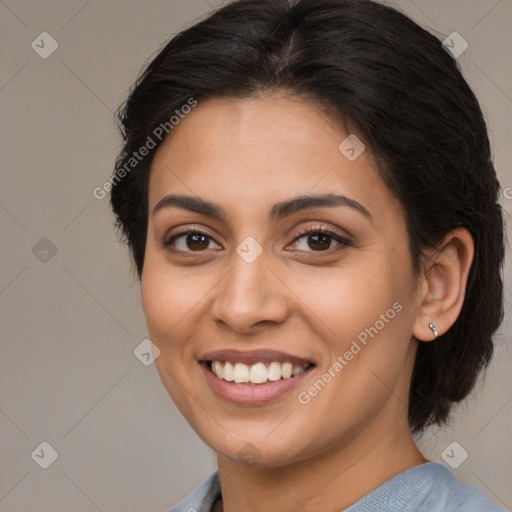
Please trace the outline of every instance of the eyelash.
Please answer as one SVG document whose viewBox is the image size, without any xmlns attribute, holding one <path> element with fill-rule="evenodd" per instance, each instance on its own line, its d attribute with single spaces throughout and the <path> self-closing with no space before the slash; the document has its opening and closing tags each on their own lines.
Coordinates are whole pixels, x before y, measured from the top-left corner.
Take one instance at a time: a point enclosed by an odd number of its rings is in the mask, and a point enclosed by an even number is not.
<svg viewBox="0 0 512 512">
<path fill-rule="evenodd" d="M 350 244 L 349 240 L 343 237 L 335 231 L 328 228 L 315 227 L 317 228 L 307 227 L 296 233 L 292 242 L 295 242 L 306 236 L 321 235 L 327 235 L 339 243 L 339 246 L 333 249 L 329 249 L 321 251 L 300 251 L 302 252 L 325 253 L 330 254 L 339 250 Z M 173 243 L 179 238 L 190 235 L 199 235 L 204 236 L 212 240 L 214 240 L 208 233 L 196 228 L 185 229 L 184 230 L 174 234 L 162 244 L 164 247 L 171 248 Z M 197 251 L 183 251 L 179 249 L 171 249 L 178 253 L 201 253 L 207 250 Z"/>
</svg>

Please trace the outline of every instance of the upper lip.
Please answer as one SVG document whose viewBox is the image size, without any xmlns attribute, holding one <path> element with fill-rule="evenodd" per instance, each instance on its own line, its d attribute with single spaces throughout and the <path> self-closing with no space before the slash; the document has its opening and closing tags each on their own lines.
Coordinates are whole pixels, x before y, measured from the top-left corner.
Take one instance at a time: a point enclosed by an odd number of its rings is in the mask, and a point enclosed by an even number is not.
<svg viewBox="0 0 512 512">
<path fill-rule="evenodd" d="M 204 354 L 198 358 L 201 361 L 227 361 L 233 363 L 243 363 L 248 365 L 252 365 L 260 362 L 265 363 L 278 362 L 282 363 L 289 362 L 295 365 L 300 365 L 315 364 L 312 360 L 278 351 L 267 349 L 263 349 L 248 351 L 243 351 L 231 349 L 226 349 L 209 352 Z"/>
</svg>

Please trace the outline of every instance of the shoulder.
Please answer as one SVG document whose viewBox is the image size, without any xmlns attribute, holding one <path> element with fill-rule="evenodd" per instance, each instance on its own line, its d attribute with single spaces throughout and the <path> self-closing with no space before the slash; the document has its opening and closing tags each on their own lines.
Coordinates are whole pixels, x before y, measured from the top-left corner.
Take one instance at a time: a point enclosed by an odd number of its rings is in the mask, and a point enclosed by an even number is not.
<svg viewBox="0 0 512 512">
<path fill-rule="evenodd" d="M 474 512 L 504 512 L 504 509 L 499 507 L 489 500 L 483 493 L 473 486 L 467 485 L 463 485 L 454 475 L 450 470 L 440 463 L 428 463 L 433 465 L 429 468 L 428 474 L 433 476 L 433 484 L 431 487 L 430 498 L 425 499 L 425 505 L 419 510 Z"/>
<path fill-rule="evenodd" d="M 438 462 L 429 462 L 405 471 L 395 476 L 370 493 L 361 500 L 346 510 L 346 512 L 481 512 L 506 512 L 493 503 L 475 487 L 461 484 L 448 468 Z"/>
<path fill-rule="evenodd" d="M 220 495 L 221 493 L 220 482 L 218 472 L 214 471 L 206 478 L 188 495 L 180 502 L 165 512 L 211 512 L 213 504 Z"/>
<path fill-rule="evenodd" d="M 430 462 L 405 471 L 396 475 L 349 508 L 344 512 L 505 512 L 505 509 L 499 507 L 490 501 L 486 496 L 473 486 L 464 485 L 442 464 L 435 462 Z M 211 512 L 213 504 L 221 494 L 220 482 L 218 472 L 214 471 L 182 501 L 166 512 Z"/>
</svg>

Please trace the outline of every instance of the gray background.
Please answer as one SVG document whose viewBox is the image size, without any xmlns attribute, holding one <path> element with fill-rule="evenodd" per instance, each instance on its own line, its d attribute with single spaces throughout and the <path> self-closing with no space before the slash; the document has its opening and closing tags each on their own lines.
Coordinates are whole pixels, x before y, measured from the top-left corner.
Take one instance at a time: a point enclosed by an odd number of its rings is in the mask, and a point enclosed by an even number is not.
<svg viewBox="0 0 512 512">
<path fill-rule="evenodd" d="M 115 239 L 107 199 L 97 201 L 91 193 L 109 177 L 120 142 L 112 116 L 143 63 L 174 33 L 186 27 L 221 2 L 197 0 L 120 1 L 52 0 L 44 1 L 0 0 L 1 66 L 0 70 L 1 164 L 0 213 L 1 237 L 0 295 L 1 322 L 0 395 L 0 510 L 4 512 L 162 511 L 179 500 L 216 467 L 213 452 L 200 441 L 177 412 L 161 384 L 154 366 L 144 366 L 132 353 L 146 335 L 138 284 L 131 281 L 127 252 Z M 512 0 L 404 0 L 393 2 L 419 23 L 444 37 L 456 30 L 469 42 L 469 48 L 458 60 L 468 81 L 477 93 L 488 120 L 496 162 L 503 187 L 512 187 L 510 129 L 512 114 Z M 511 461 L 512 388 L 511 383 L 510 329 L 505 322 L 496 341 L 496 356 L 485 380 L 469 400 L 460 407 L 451 428 L 429 430 L 420 443 L 428 456 L 441 462 L 443 449 L 456 440 L 470 455 L 455 473 L 461 481 L 477 486 L 502 507 L 512 508 Z M 45 440 L 58 452 L 58 459 L 47 469 L 42 469 L 30 455 Z M 31 42 L 46 30 L 60 46 L 45 60 L 31 48 Z M 512 209 L 512 188 L 501 203 L 509 213 Z M 507 317 L 510 323 L 510 294 L 508 290 Z"/>
</svg>

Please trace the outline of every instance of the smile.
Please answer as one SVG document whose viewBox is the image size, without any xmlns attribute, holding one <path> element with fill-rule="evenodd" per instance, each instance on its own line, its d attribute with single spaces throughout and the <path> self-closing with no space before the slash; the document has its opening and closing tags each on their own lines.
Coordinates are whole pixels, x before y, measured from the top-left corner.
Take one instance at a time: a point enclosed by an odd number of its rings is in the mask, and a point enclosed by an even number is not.
<svg viewBox="0 0 512 512">
<path fill-rule="evenodd" d="M 263 384 L 276 381 L 283 379 L 289 379 L 304 372 L 312 366 L 312 362 L 301 365 L 295 365 L 290 362 L 285 362 L 273 361 L 269 363 L 258 362 L 255 364 L 249 365 L 239 362 L 234 363 L 227 361 L 206 361 L 206 364 L 210 371 L 219 378 L 227 382 L 233 382 L 237 384 Z"/>
<path fill-rule="evenodd" d="M 313 373 L 318 362 L 310 358 L 271 349 L 260 348 L 255 350 L 246 350 L 226 349 L 207 352 L 200 355 L 197 359 L 208 386 L 216 395 L 224 400 L 241 405 L 255 405 L 268 403 L 283 398 Z"/>
</svg>

